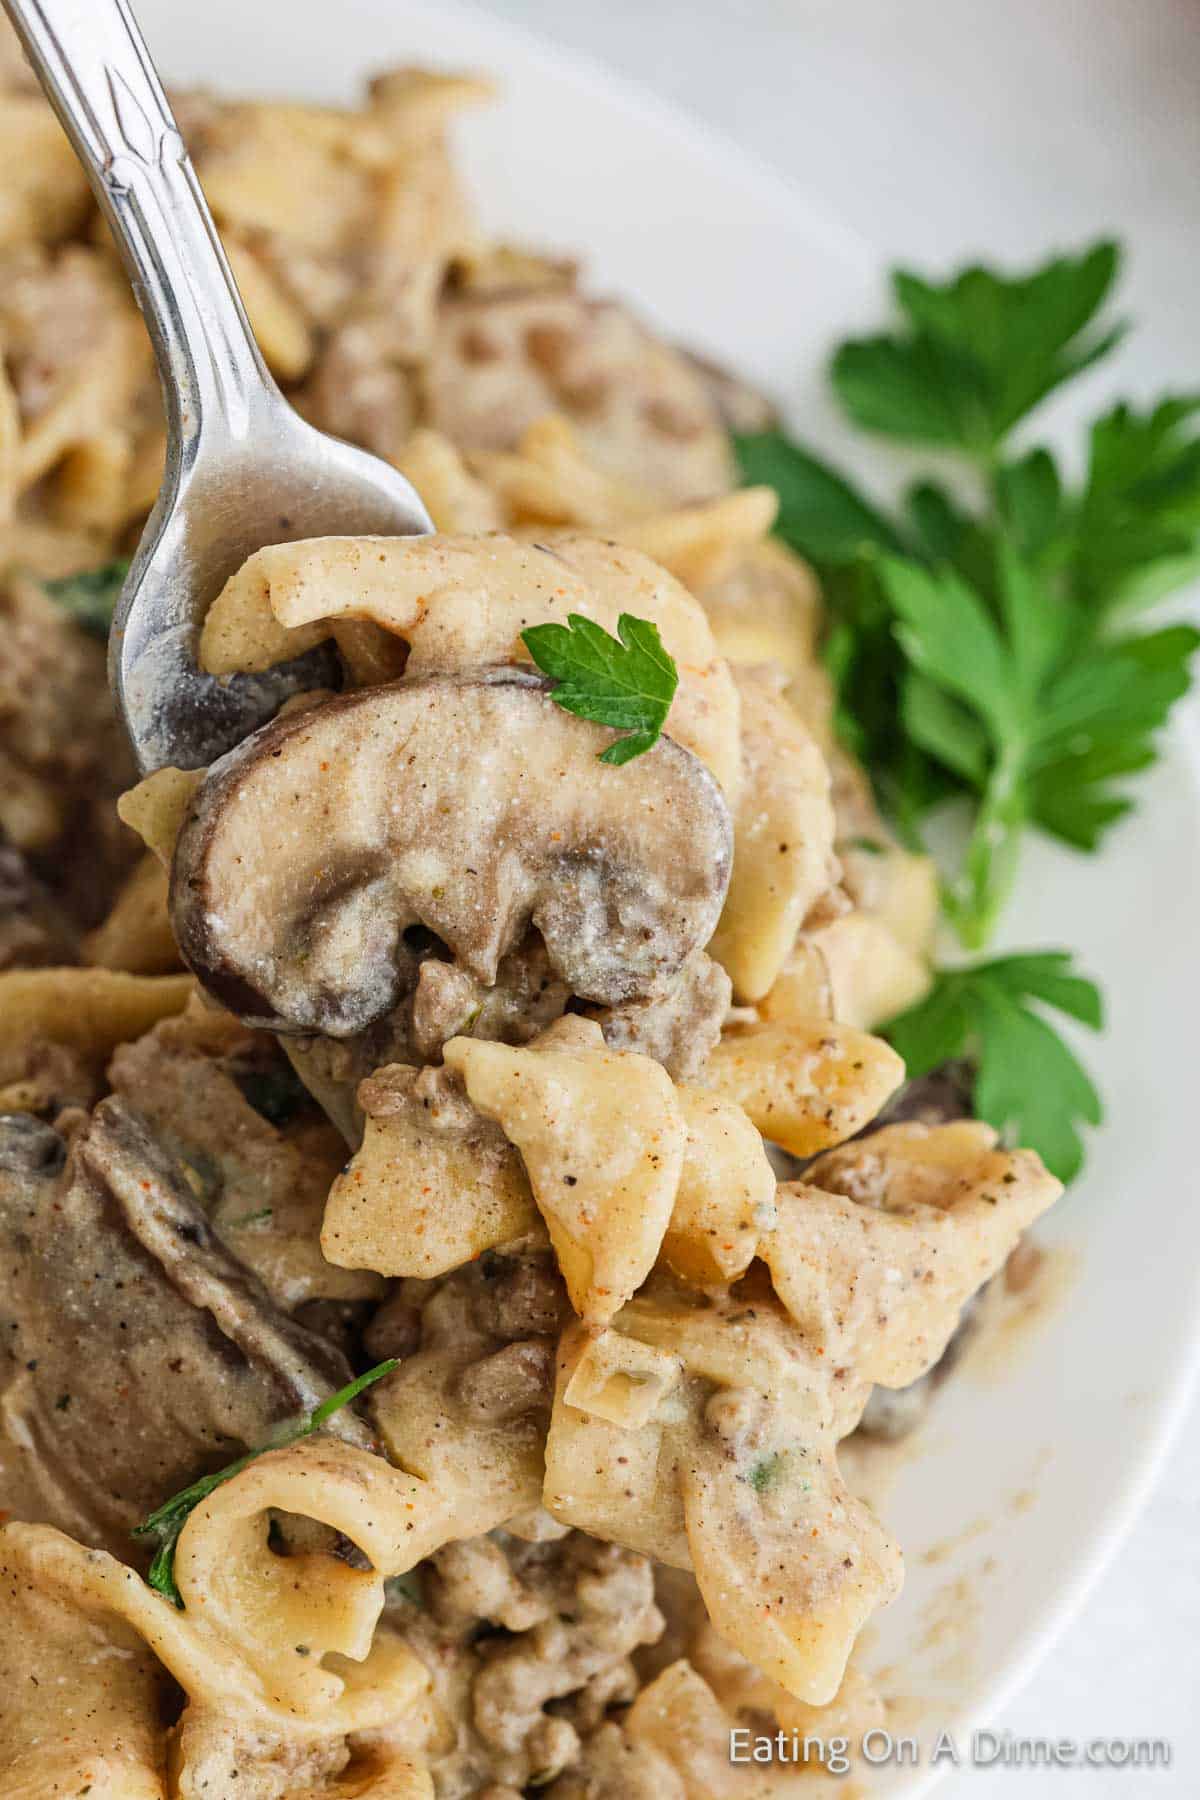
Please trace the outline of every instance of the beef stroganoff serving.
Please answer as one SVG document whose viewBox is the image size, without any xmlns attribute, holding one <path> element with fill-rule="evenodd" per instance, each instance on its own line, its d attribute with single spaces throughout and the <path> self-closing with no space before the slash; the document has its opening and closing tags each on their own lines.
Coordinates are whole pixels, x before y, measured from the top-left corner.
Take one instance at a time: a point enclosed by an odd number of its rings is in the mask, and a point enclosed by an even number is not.
<svg viewBox="0 0 1200 1800">
<path fill-rule="evenodd" d="M 841 1441 L 911 1414 L 971 1303 L 1060 1190 L 1040 1162 L 935 1093 L 896 1099 L 905 1067 L 874 1028 L 923 997 L 939 894 L 931 865 L 895 840 L 832 726 L 815 576 L 773 536 L 773 490 L 738 486 L 729 433 L 762 425 L 765 402 L 584 288 L 572 264 L 486 237 L 460 190 L 447 142 L 456 112 L 488 98 L 481 81 L 407 69 L 380 75 L 357 110 L 177 95 L 180 118 L 267 361 L 306 417 L 394 462 L 428 502 L 435 535 L 268 543 L 213 598 L 196 654 L 214 676 L 267 672 L 321 645 L 331 685 L 300 695 L 208 769 L 136 776 L 107 696 L 102 639 L 126 557 L 157 491 L 164 439 L 149 343 L 79 168 L 7 38 L 0 120 L 0 607 L 0 1376 L 0 1792 L 30 1800 L 458 1800 L 819 1797 L 837 1784 L 816 1762 L 762 1769 L 730 1762 L 732 1728 L 859 1733 L 886 1716 L 853 1652 L 865 1625 L 901 1588 L 901 1548 L 838 1471 Z"/>
</svg>

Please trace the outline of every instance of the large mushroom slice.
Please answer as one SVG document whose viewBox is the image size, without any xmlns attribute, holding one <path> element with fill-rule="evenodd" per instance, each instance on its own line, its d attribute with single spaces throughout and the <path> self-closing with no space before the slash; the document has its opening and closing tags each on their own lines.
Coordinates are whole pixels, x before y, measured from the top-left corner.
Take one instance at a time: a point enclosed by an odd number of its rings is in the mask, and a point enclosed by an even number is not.
<svg viewBox="0 0 1200 1800">
<path fill-rule="evenodd" d="M 214 995 L 249 1022 L 287 1031 L 345 1037 L 362 1030 L 396 1004 L 411 964 L 403 934 L 416 925 L 434 932 L 473 976 L 491 986 L 501 957 L 537 927 L 554 971 L 580 997 L 610 1006 L 662 992 L 715 928 L 729 879 L 732 837 L 729 813 L 717 784 L 695 757 L 667 738 L 621 769 L 597 760 L 608 733 L 559 709 L 543 681 L 511 671 L 487 678 L 414 680 L 346 695 L 261 730 L 214 765 L 192 801 L 176 847 L 171 882 L 171 915 L 184 958 Z"/>
<path fill-rule="evenodd" d="M 335 1347 L 279 1310 L 257 1278 L 225 1249 L 196 1200 L 183 1170 L 122 1099 L 104 1100 L 70 1147 L 56 1131 L 24 1115 L 0 1118 L 0 1308 L 11 1375 L 3 1401 L 10 1436 L 21 1446 L 40 1514 L 91 1542 L 125 1543 L 125 1535 L 149 1510 L 189 1481 L 263 1441 L 274 1426 L 315 1406 L 351 1379 L 351 1367 Z M 331 1429 L 365 1449 L 374 1443 L 369 1429 L 349 1408 L 331 1420 Z"/>
</svg>

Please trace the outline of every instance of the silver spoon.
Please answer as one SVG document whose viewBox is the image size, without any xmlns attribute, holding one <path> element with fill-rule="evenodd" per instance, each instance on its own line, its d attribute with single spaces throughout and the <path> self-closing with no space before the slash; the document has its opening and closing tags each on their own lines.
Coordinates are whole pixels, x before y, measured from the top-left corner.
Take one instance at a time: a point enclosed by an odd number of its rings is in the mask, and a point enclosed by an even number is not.
<svg viewBox="0 0 1200 1800">
<path fill-rule="evenodd" d="M 433 530 L 414 488 L 388 464 L 308 425 L 290 407 L 265 366 L 176 122 L 127 0 L 2 0 L 27 54 L 83 165 L 128 267 L 157 357 L 168 421 L 164 483 L 125 582 L 110 641 L 110 678 L 141 770 L 204 766 L 273 714 L 287 694 L 327 683 L 333 672 L 331 653 L 322 648 L 260 676 L 210 677 L 197 668 L 195 651 L 203 614 L 231 573 L 262 544 L 335 533 L 406 535 Z"/>
</svg>

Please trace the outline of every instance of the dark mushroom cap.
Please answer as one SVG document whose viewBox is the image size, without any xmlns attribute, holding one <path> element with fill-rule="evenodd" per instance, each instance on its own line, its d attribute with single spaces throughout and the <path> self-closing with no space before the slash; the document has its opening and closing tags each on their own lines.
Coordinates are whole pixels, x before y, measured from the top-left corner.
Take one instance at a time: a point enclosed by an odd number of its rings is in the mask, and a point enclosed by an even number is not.
<svg viewBox="0 0 1200 1800">
<path fill-rule="evenodd" d="M 667 738 L 622 768 L 597 761 L 608 733 L 559 709 L 540 679 L 509 670 L 480 678 L 436 677 L 355 692 L 264 728 L 214 765 L 194 798 L 176 846 L 171 882 L 172 921 L 186 962 L 216 998 L 248 1021 L 281 1030 L 344 1037 L 360 1031 L 395 1006 L 412 974 L 403 933 L 418 924 L 435 933 L 471 975 L 491 986 L 501 957 L 536 926 L 555 972 L 582 998 L 609 1005 L 657 994 L 713 933 L 729 880 L 733 840 L 728 811 L 717 783 L 695 757 Z"/>
</svg>

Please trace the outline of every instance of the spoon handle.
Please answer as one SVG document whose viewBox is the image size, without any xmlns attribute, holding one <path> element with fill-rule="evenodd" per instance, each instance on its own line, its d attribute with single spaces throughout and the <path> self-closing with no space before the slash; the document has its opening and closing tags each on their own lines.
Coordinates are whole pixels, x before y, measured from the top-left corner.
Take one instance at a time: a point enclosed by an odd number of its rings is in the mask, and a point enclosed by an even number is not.
<svg viewBox="0 0 1200 1800">
<path fill-rule="evenodd" d="M 83 165 L 130 272 L 136 299 L 148 326 L 162 378 L 168 422 L 168 486 L 193 464 L 203 440 L 213 449 L 248 436 L 258 402 L 275 399 L 277 391 L 255 341 L 218 234 L 170 106 L 127 0 L 2 0 L 35 71 Z"/>
</svg>

